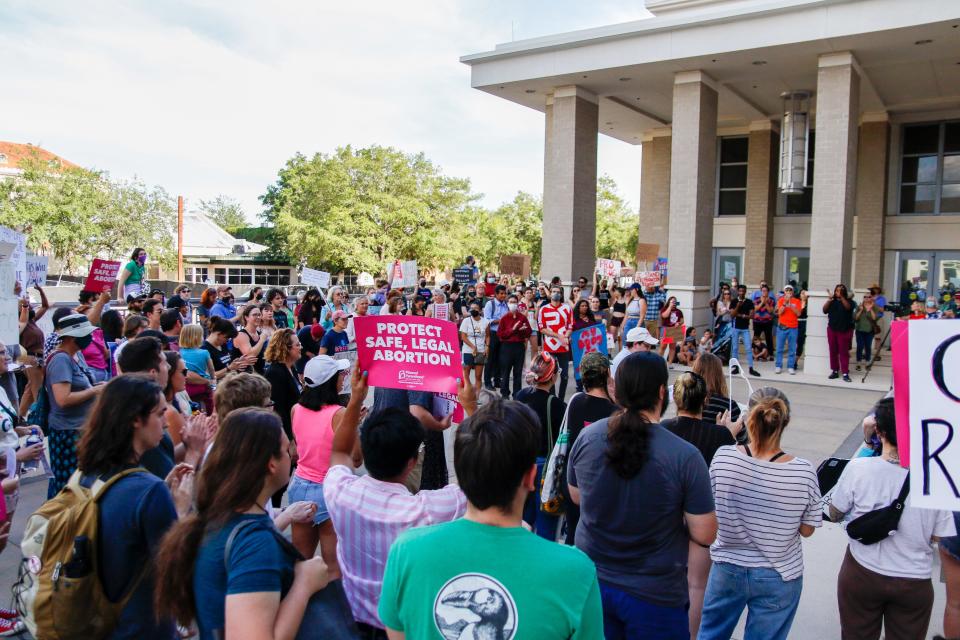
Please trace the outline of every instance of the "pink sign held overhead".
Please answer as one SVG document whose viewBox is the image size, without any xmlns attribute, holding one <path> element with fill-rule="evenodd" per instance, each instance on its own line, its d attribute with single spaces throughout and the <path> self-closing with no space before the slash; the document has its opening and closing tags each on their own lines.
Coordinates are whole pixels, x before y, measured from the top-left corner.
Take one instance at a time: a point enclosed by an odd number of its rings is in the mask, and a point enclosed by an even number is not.
<svg viewBox="0 0 960 640">
<path fill-rule="evenodd" d="M 97 258 L 93 262 L 84 286 L 84 291 L 92 291 L 98 293 L 112 289 L 117 277 L 121 264 L 119 261 L 104 260 Z"/>
<path fill-rule="evenodd" d="M 412 316 L 363 316 L 353 318 L 356 336 L 358 360 L 361 371 L 367 372 L 369 385 L 376 387 L 457 394 L 457 379 L 461 376 L 460 353 L 456 325 L 452 322 L 432 318 Z"/>
<path fill-rule="evenodd" d="M 891 325 L 890 332 L 895 410 L 897 438 L 897 447 L 901 466 L 909 469 L 910 453 L 910 386 L 908 338 L 909 334 L 907 321 L 894 321 Z"/>
</svg>

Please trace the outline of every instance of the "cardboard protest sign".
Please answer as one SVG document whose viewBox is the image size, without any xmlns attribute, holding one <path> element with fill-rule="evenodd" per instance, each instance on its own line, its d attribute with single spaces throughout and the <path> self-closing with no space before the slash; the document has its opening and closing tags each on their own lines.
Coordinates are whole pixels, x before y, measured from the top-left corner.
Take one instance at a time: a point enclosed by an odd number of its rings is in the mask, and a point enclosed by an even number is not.
<svg viewBox="0 0 960 640">
<path fill-rule="evenodd" d="M 24 284 L 25 287 L 34 286 L 42 287 L 46 286 L 46 281 L 48 269 L 48 256 L 30 256 L 26 258 L 26 278 Z"/>
<path fill-rule="evenodd" d="M 574 375 L 576 380 L 580 381 L 580 363 L 584 354 L 592 352 L 598 352 L 608 355 L 608 348 L 605 327 L 601 322 L 575 331 L 571 334 L 570 341 L 574 366 Z"/>
<path fill-rule="evenodd" d="M 26 267 L 25 263 L 26 253 L 26 235 L 4 226 L 0 226 L 0 242 L 12 243 L 14 246 L 11 253 L 10 259 L 14 266 L 14 277 L 16 281 L 22 283 L 25 281 Z"/>
<path fill-rule="evenodd" d="M 301 283 L 322 289 L 327 289 L 330 284 L 330 273 L 314 269 L 303 267 L 300 276 Z"/>
<path fill-rule="evenodd" d="M 897 433 L 898 450 L 901 466 L 909 469 L 910 451 L 910 426 L 909 415 L 910 393 L 909 360 L 908 339 L 909 335 L 908 322 L 891 322 L 890 337 L 892 353 L 892 367 Z"/>
<path fill-rule="evenodd" d="M 18 344 L 20 336 L 19 331 L 19 300 L 13 293 L 16 280 L 15 266 L 12 261 L 0 262 L 0 341 L 7 345 L 13 345 Z"/>
<path fill-rule="evenodd" d="M 642 287 L 656 287 L 660 285 L 661 279 L 660 271 L 645 271 L 638 274 L 638 280 Z"/>
<path fill-rule="evenodd" d="M 115 261 L 103 260 L 98 258 L 93 261 L 83 290 L 97 292 L 97 293 L 111 289 L 117 278 L 121 265 L 120 261 Z"/>
<path fill-rule="evenodd" d="M 531 260 L 530 256 L 522 254 L 512 254 L 508 255 L 504 255 L 500 257 L 500 273 L 506 274 L 518 275 L 525 278 L 529 277 L 531 269 Z"/>
<path fill-rule="evenodd" d="M 915 507 L 960 511 L 960 432 L 960 365 L 960 324 L 955 319 L 941 320 L 921 320 L 908 322 L 910 442 L 910 502 Z"/>
<path fill-rule="evenodd" d="M 358 360 L 361 371 L 368 372 L 368 381 L 371 386 L 419 391 L 456 393 L 458 379 L 461 375 L 460 352 L 456 325 L 451 322 L 418 316 L 363 316 L 353 318 L 357 345 Z"/>
<path fill-rule="evenodd" d="M 597 273 L 603 278 L 617 278 L 620 276 L 622 268 L 622 264 L 619 260 L 603 259 L 598 259 L 596 269 Z"/>
<path fill-rule="evenodd" d="M 648 264 L 655 263 L 659 254 L 659 244 L 653 243 L 638 243 L 637 246 L 636 257 L 636 261 L 642 265 L 644 263 Z"/>
<path fill-rule="evenodd" d="M 461 267 L 453 269 L 452 273 L 454 281 L 459 284 L 464 285 L 469 284 L 472 278 L 472 269 L 468 267 Z"/>
</svg>

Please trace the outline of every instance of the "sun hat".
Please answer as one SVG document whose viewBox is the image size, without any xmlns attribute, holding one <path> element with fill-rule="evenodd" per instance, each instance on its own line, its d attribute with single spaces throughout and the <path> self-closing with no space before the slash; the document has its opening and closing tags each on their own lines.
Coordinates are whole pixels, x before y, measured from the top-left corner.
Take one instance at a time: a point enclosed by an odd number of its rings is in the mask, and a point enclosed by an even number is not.
<svg viewBox="0 0 960 640">
<path fill-rule="evenodd" d="M 83 337 L 89 335 L 95 331 L 97 327 L 90 323 L 86 315 L 74 313 L 61 318 L 57 325 L 57 334 L 62 337 Z"/>
<path fill-rule="evenodd" d="M 659 340 L 651 335 L 649 331 L 644 327 L 638 327 L 633 328 L 627 333 L 625 341 L 629 343 L 644 342 L 650 345 L 655 345 L 659 344 Z"/>
<path fill-rule="evenodd" d="M 314 388 L 318 387 L 322 385 L 339 372 L 349 369 L 351 365 L 350 361 L 345 359 L 335 359 L 327 355 L 318 355 L 308 361 L 304 369 L 304 382 L 307 387 Z"/>
</svg>

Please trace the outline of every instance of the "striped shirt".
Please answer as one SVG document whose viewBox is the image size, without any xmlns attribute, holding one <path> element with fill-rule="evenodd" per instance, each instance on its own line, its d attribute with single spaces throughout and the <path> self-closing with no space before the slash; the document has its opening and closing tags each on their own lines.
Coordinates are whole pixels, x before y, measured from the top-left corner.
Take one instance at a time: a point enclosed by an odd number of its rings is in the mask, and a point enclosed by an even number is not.
<svg viewBox="0 0 960 640">
<path fill-rule="evenodd" d="M 401 533 L 411 528 L 446 522 L 460 518 L 466 512 L 466 498 L 458 486 L 450 485 L 437 491 L 421 491 L 413 496 L 402 484 L 377 480 L 368 475 L 356 477 L 347 466 L 339 465 L 330 468 L 323 482 L 324 498 L 338 539 L 337 556 L 342 574 L 344 590 L 356 620 L 383 629 L 377 611 L 385 567 L 391 545 Z"/>
<path fill-rule="evenodd" d="M 725 446 L 717 450 L 710 468 L 710 475 L 715 501 L 719 528 L 717 538 L 711 548 L 713 562 L 724 562 L 746 567 L 774 568 L 786 582 L 803 575 L 803 561 L 799 530 L 801 523 L 817 527 L 821 525 L 820 492 L 814 467 L 806 460 L 797 458 L 785 463 L 771 462 L 749 457 L 733 446 Z"/>
<path fill-rule="evenodd" d="M 705 423 L 716 424 L 718 417 L 725 411 L 731 410 L 731 418 L 735 423 L 740 417 L 741 412 L 739 405 L 735 401 L 731 403 L 730 399 L 718 394 L 711 394 L 704 406 L 701 419 Z"/>
</svg>

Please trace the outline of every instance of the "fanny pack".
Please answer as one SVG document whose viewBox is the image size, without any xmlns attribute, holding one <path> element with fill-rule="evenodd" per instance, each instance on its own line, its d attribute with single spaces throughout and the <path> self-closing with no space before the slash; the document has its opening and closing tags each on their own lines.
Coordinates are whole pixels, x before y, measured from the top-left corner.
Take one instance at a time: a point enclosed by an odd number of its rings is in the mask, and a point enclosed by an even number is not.
<svg viewBox="0 0 960 640">
<path fill-rule="evenodd" d="M 890 505 L 872 511 L 855 518 L 847 524 L 847 533 L 850 538 L 866 545 L 871 545 L 883 540 L 896 531 L 903 513 L 905 500 L 909 492 L 909 471 L 898 496 Z"/>
</svg>

